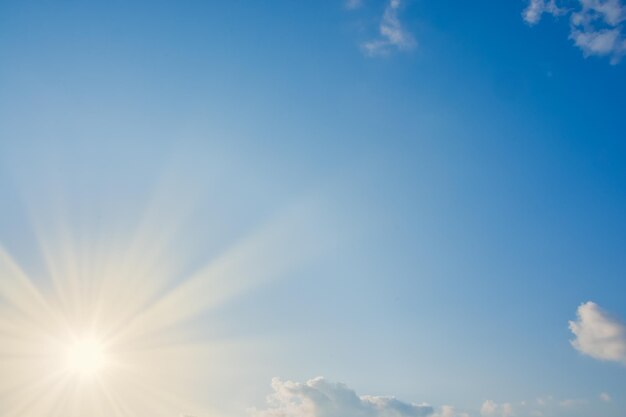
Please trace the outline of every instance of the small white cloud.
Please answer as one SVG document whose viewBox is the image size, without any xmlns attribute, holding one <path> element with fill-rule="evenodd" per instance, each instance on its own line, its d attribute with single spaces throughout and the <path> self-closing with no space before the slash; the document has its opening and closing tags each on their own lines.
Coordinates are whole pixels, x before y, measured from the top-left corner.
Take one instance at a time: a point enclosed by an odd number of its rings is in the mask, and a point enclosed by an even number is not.
<svg viewBox="0 0 626 417">
<path fill-rule="evenodd" d="M 444 405 L 440 407 L 440 409 L 431 417 L 470 417 L 468 413 L 464 412 L 459 412 L 455 407 L 448 405 Z"/>
<path fill-rule="evenodd" d="M 490 400 L 485 400 L 481 407 L 481 415 L 484 416 L 492 416 L 496 415 L 497 409 L 497 405 L 494 401 Z"/>
<path fill-rule="evenodd" d="M 586 31 L 575 29 L 571 33 L 570 37 L 574 42 L 583 52 L 584 56 L 613 56 L 612 61 L 614 64 L 620 59 L 626 49 L 626 40 L 623 39 L 619 29 L 606 29 L 595 31 Z"/>
<path fill-rule="evenodd" d="M 555 15 L 559 15 L 563 14 L 567 11 L 557 6 L 556 0 L 530 0 L 529 4 L 522 14 L 523 18 L 528 24 L 533 25 L 539 22 L 541 18 L 544 13 Z"/>
<path fill-rule="evenodd" d="M 338 383 L 331 383 L 321 376 L 302 383 L 287 381 L 283 381 L 277 378 L 272 379 L 272 386 L 274 393 L 268 397 L 269 407 L 265 410 L 253 410 L 253 416 L 258 417 L 428 417 L 434 413 L 434 408 L 427 404 L 418 404 L 403 402 L 393 397 L 377 396 L 359 396 L 344 384 Z"/>
<path fill-rule="evenodd" d="M 561 407 L 568 408 L 578 408 L 583 405 L 587 404 L 587 400 L 583 399 L 567 399 L 560 401 L 559 404 Z"/>
<path fill-rule="evenodd" d="M 595 56 L 608 56 L 612 64 L 616 64 L 626 53 L 626 36 L 621 25 L 626 19 L 626 6 L 622 5 L 622 0 L 561 0 L 560 4 L 558 0 L 530 0 L 522 15 L 524 20 L 531 25 L 538 23 L 544 14 L 559 15 L 569 14 L 570 26 L 570 38 L 583 53 L 584 57 Z"/>
<path fill-rule="evenodd" d="M 599 395 L 600 400 L 604 402 L 610 402 L 611 400 L 611 398 L 609 394 L 604 392 Z"/>
<path fill-rule="evenodd" d="M 443 406 L 442 406 L 439 412 L 435 415 L 432 417 L 454 417 L 456 416 L 456 412 L 454 408 L 454 407 L 446 405 L 445 405 Z"/>
<path fill-rule="evenodd" d="M 577 314 L 577 320 L 569 322 L 569 327 L 575 337 L 571 342 L 572 346 L 580 352 L 584 354 L 600 360 L 619 362 L 626 365 L 626 325 L 612 317 L 593 302 L 587 302 L 578 307 Z"/>
<path fill-rule="evenodd" d="M 409 50 L 415 48 L 416 42 L 412 34 L 405 29 L 399 18 L 399 11 L 402 5 L 401 0 L 389 0 L 379 26 L 379 38 L 362 44 L 362 48 L 366 55 L 371 56 L 382 56 L 387 55 L 394 50 Z"/>
<path fill-rule="evenodd" d="M 362 6 L 363 2 L 362 0 L 346 0 L 345 3 L 345 7 L 348 9 L 352 10 L 360 8 Z"/>
<path fill-rule="evenodd" d="M 580 0 L 582 8 L 582 14 L 588 19 L 601 18 L 607 25 L 615 26 L 622 22 L 626 17 L 626 12 L 620 0 Z"/>
<path fill-rule="evenodd" d="M 488 400 L 483 403 L 480 409 L 480 413 L 482 417 L 554 417 L 561 416 L 570 417 L 573 415 L 583 415 L 592 410 L 590 401 L 584 398 L 572 399 L 558 399 L 550 396 L 536 398 L 535 400 L 527 400 L 511 402 L 498 403 L 492 400 Z"/>
<path fill-rule="evenodd" d="M 509 417 L 514 414 L 514 410 L 512 404 L 508 403 L 499 404 L 491 400 L 487 400 L 483 402 L 480 412 L 482 416 L 487 417 Z"/>
</svg>

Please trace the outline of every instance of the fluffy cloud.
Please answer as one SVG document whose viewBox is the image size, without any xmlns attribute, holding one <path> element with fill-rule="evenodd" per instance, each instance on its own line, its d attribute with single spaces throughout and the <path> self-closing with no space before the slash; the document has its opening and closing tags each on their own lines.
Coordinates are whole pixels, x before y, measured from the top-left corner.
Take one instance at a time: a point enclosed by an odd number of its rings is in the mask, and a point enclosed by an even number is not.
<svg viewBox="0 0 626 417">
<path fill-rule="evenodd" d="M 265 410 L 253 410 L 254 417 L 425 417 L 433 415 L 434 410 L 430 405 L 407 403 L 393 397 L 373 396 L 359 396 L 345 385 L 338 383 L 332 383 L 321 377 L 302 383 L 287 381 L 283 381 L 277 378 L 272 379 L 272 386 L 274 393 L 268 398 L 269 408 Z"/>
<path fill-rule="evenodd" d="M 600 394 L 599 397 L 603 402 L 610 402 L 611 400 L 611 398 L 609 394 L 604 392 Z"/>
<path fill-rule="evenodd" d="M 389 0 L 386 7 L 379 26 L 379 36 L 377 39 L 363 43 L 362 48 L 366 55 L 371 56 L 383 56 L 388 54 L 394 50 L 409 50 L 415 47 L 416 42 L 413 36 L 404 27 L 399 18 L 399 12 L 402 5 L 401 0 Z"/>
<path fill-rule="evenodd" d="M 569 327 L 575 337 L 571 342 L 572 346 L 582 353 L 597 359 L 602 360 L 619 362 L 626 365 L 626 325 L 615 318 L 612 317 L 593 302 L 587 302 L 578 307 L 577 314 L 577 320 L 569 322 Z"/>
<path fill-rule="evenodd" d="M 605 56 L 610 57 L 611 63 L 616 64 L 626 53 L 626 36 L 621 25 L 626 19 L 626 7 L 622 4 L 622 0 L 562 0 L 557 5 L 557 0 L 531 0 L 522 14 L 525 21 L 532 25 L 539 22 L 543 14 L 560 15 L 569 14 L 570 28 L 570 38 L 583 53 L 585 57 L 590 56 Z"/>
</svg>

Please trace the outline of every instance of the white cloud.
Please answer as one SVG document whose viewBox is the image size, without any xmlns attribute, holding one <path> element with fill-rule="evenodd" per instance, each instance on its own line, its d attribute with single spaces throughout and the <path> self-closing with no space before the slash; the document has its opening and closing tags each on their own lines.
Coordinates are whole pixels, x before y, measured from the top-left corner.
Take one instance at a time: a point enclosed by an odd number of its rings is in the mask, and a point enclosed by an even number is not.
<svg viewBox="0 0 626 417">
<path fill-rule="evenodd" d="M 433 415 L 435 409 L 427 404 L 414 404 L 401 401 L 393 397 L 377 396 L 359 396 L 344 384 L 338 383 L 331 383 L 321 376 L 302 383 L 287 381 L 283 381 L 277 378 L 272 379 L 272 387 L 274 392 L 268 399 L 269 408 L 265 410 L 253 410 L 254 417 L 425 417 Z"/>
<path fill-rule="evenodd" d="M 504 417 L 508 417 L 513 415 L 513 408 L 511 404 L 507 403 L 506 403 L 501 406 L 501 415 Z"/>
<path fill-rule="evenodd" d="M 565 399 L 561 401 L 560 400 L 559 404 L 561 407 L 568 408 L 578 408 L 588 403 L 588 401 L 584 399 Z"/>
<path fill-rule="evenodd" d="M 450 405 L 444 405 L 436 408 L 426 403 L 411 403 L 399 400 L 394 397 L 382 396 L 359 395 L 345 384 L 331 382 L 321 376 L 305 382 L 285 381 L 274 377 L 271 384 L 273 392 L 267 399 L 268 403 L 265 409 L 251 409 L 251 417 L 471 417 L 469 413 Z M 549 396 L 541 397 L 534 400 L 497 403 L 492 400 L 485 400 L 479 410 L 472 412 L 472 416 L 478 416 L 478 411 L 481 417 L 568 417 L 593 414 L 594 407 L 610 401 L 608 394 L 602 392 L 595 402 L 584 399 L 560 399 Z"/>
<path fill-rule="evenodd" d="M 523 17 L 526 22 L 532 25 L 538 23 L 544 13 L 559 15 L 565 13 L 565 9 L 560 9 L 556 4 L 556 0 L 530 0 L 529 4 L 522 14 Z"/>
<path fill-rule="evenodd" d="M 602 29 L 604 30 L 590 31 L 573 30 L 570 36 L 578 47 L 582 50 L 584 55 L 587 56 L 593 55 L 604 56 L 611 55 L 616 53 L 621 56 L 624 51 L 625 44 L 619 29 Z"/>
<path fill-rule="evenodd" d="M 405 29 L 399 18 L 399 11 L 402 5 L 401 0 L 389 0 L 381 20 L 379 27 L 379 37 L 374 40 L 366 42 L 362 44 L 363 51 L 369 56 L 382 56 L 387 55 L 394 50 L 409 50 L 415 48 L 416 42 L 412 34 Z"/>
<path fill-rule="evenodd" d="M 363 2 L 362 0 L 346 0 L 345 3 L 345 7 L 352 10 L 356 9 L 361 7 Z"/>
<path fill-rule="evenodd" d="M 480 413 L 482 417 L 567 417 L 589 415 L 594 415 L 594 411 L 599 405 L 584 398 L 562 399 L 558 399 L 551 396 L 537 398 L 534 400 L 498 403 L 492 400 L 488 400 L 484 401 L 480 409 Z M 600 400 L 605 402 L 600 396 Z"/>
<path fill-rule="evenodd" d="M 587 302 L 578 307 L 577 314 L 577 320 L 569 322 L 569 327 L 575 337 L 571 342 L 572 346 L 582 353 L 596 359 L 610 361 L 620 362 L 626 365 L 626 325 L 615 318 L 612 317 L 593 302 Z"/>
<path fill-rule="evenodd" d="M 512 404 L 508 403 L 499 404 L 491 400 L 487 400 L 483 402 L 480 412 L 482 416 L 487 417 L 508 417 L 513 416 L 514 412 Z"/>
<path fill-rule="evenodd" d="M 491 416 L 496 415 L 497 409 L 497 405 L 494 401 L 490 400 L 487 400 L 482 404 L 481 409 L 481 415 L 486 416 Z"/>
<path fill-rule="evenodd" d="M 470 417 L 468 413 L 464 412 L 459 412 L 455 407 L 448 405 L 444 405 L 440 407 L 440 409 L 431 417 Z"/>
<path fill-rule="evenodd" d="M 543 14 L 560 15 L 569 14 L 570 28 L 570 38 L 583 53 L 584 57 L 593 56 L 605 56 L 610 57 L 611 63 L 616 64 L 626 53 L 626 35 L 621 24 L 626 20 L 626 6 L 622 5 L 622 0 L 560 0 L 530 0 L 528 5 L 522 14 L 525 21 L 532 25 L 539 22 Z"/>
<path fill-rule="evenodd" d="M 622 22 L 626 17 L 626 11 L 621 3 L 621 0 L 580 0 L 582 8 L 581 13 L 588 18 L 600 17 L 605 22 L 610 25 L 615 26 Z"/>
</svg>

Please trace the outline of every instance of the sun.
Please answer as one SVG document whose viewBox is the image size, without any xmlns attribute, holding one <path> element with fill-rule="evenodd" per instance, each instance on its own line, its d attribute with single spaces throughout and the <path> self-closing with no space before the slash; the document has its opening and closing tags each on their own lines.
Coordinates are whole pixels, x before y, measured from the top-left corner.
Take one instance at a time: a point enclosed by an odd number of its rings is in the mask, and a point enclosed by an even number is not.
<svg viewBox="0 0 626 417">
<path fill-rule="evenodd" d="M 67 353 L 67 367 L 70 372 L 78 376 L 87 377 L 95 376 L 105 368 L 107 360 L 104 345 L 97 339 L 92 337 L 88 337 L 76 340 L 68 346 Z"/>
<path fill-rule="evenodd" d="M 308 245 L 302 250 L 294 243 L 309 235 L 309 207 L 304 207 L 305 218 L 301 217 L 299 206 L 241 236 L 241 241 L 223 248 L 216 246 L 205 264 L 199 255 L 188 262 L 176 249 L 187 245 L 169 239 L 183 220 L 172 216 L 179 210 L 161 210 L 161 199 L 170 195 L 159 193 L 155 201 L 160 202 L 137 219 L 137 226 L 124 217 L 119 225 L 114 218 L 110 224 L 98 218 L 94 237 L 88 227 L 75 229 L 69 216 L 59 212 L 60 219 L 51 218 L 51 237 L 46 228 L 36 232 L 41 251 L 33 250 L 32 264 L 24 268 L 0 245 L 0 417 L 120 417 L 137 416 L 166 417 L 180 415 L 217 415 L 206 399 L 207 383 L 221 390 L 222 375 L 230 375 L 229 363 L 240 354 L 248 354 L 249 342 L 239 338 L 217 338 L 200 319 L 249 289 L 269 282 L 314 256 L 318 249 Z M 57 214 L 55 210 L 45 210 L 44 215 Z M 38 276 L 28 276 L 31 268 Z"/>
</svg>

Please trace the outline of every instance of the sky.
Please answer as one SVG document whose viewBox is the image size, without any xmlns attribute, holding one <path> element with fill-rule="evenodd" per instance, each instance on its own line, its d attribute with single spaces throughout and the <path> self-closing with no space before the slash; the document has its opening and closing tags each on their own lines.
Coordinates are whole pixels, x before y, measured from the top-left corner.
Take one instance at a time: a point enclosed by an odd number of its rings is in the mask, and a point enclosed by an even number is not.
<svg viewBox="0 0 626 417">
<path fill-rule="evenodd" d="M 22 416 L 366 417 L 621 417 L 626 411 L 626 222 L 623 215 L 626 208 L 626 3 L 622 0 L 422 1 L 418 0 L 232 1 L 0 1 L 0 346 L 0 415 Z M 71 365 L 59 371 L 57 358 L 69 355 Z M 185 400 L 168 398 L 176 390 Z"/>
</svg>

